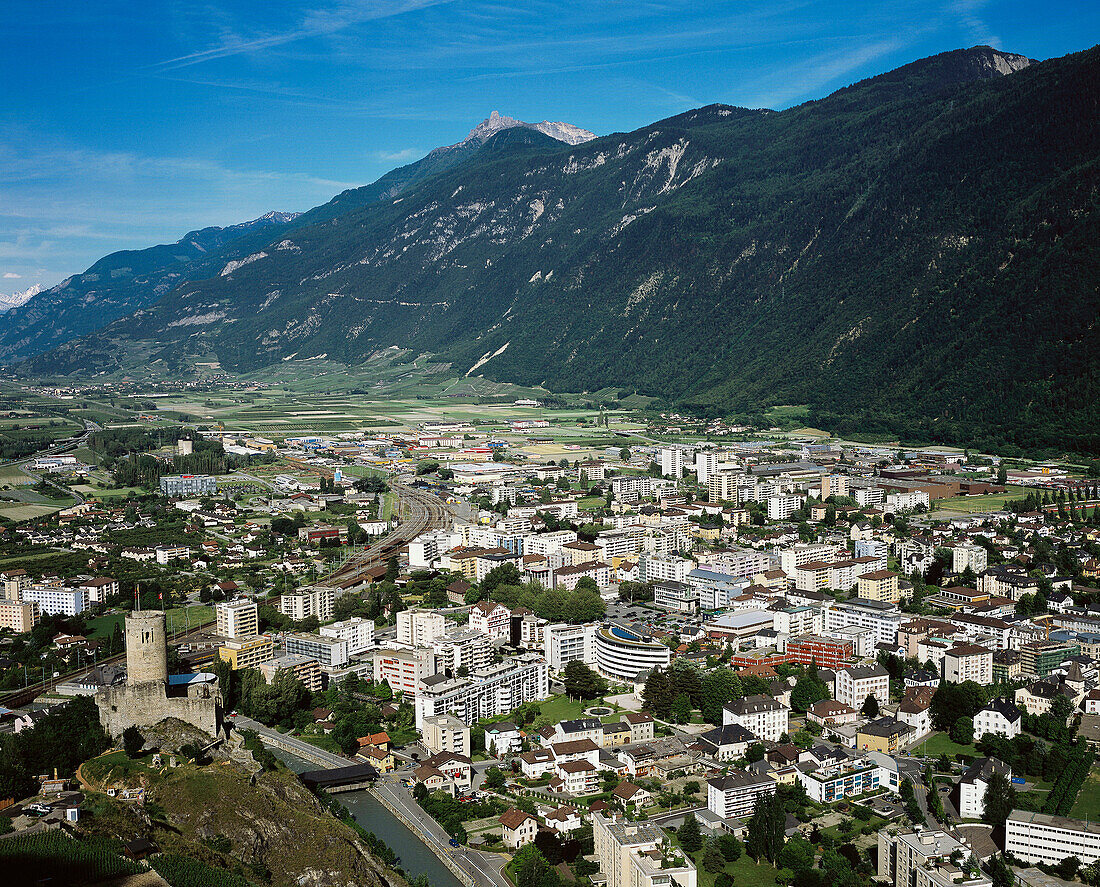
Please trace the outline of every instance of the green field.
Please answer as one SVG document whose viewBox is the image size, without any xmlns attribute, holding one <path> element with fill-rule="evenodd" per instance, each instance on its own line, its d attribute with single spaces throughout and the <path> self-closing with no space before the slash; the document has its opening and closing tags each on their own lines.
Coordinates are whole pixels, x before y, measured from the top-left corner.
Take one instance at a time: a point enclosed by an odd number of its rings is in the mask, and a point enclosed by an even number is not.
<svg viewBox="0 0 1100 887">
<path fill-rule="evenodd" d="M 954 742 L 944 733 L 935 733 L 911 749 L 913 754 L 924 754 L 932 756 L 938 756 L 945 753 L 950 757 L 960 754 L 976 756 L 977 752 L 973 745 L 961 745 Z"/>
<path fill-rule="evenodd" d="M 1072 818 L 1095 820 L 1100 814 L 1100 775 L 1094 769 L 1083 784 L 1076 800 L 1070 812 Z"/>
<path fill-rule="evenodd" d="M 933 504 L 932 513 L 957 513 L 961 514 L 978 513 L 1001 510 L 1007 501 L 1022 498 L 1028 494 L 1028 488 L 1017 486 L 1006 487 L 1006 492 L 986 495 L 967 496 L 938 500 Z"/>
<path fill-rule="evenodd" d="M 15 503 L 15 504 L 0 505 L 0 517 L 13 521 L 24 521 L 48 515 L 67 507 L 68 502 L 55 505 L 47 505 Z"/>
<path fill-rule="evenodd" d="M 124 620 L 124 614 L 105 614 L 86 621 L 85 635 L 89 637 L 93 637 L 97 639 L 106 640 L 110 638 L 113 633 L 115 624 L 121 625 Z"/>
</svg>

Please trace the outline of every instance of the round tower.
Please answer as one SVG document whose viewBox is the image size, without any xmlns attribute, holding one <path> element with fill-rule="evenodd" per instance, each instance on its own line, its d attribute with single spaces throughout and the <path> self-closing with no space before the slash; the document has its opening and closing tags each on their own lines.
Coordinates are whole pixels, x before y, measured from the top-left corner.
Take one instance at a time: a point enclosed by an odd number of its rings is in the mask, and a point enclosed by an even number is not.
<svg viewBox="0 0 1100 887">
<path fill-rule="evenodd" d="M 128 684 L 158 682 L 163 684 L 167 683 L 167 656 L 165 616 L 163 612 L 155 611 L 133 612 L 125 620 L 125 640 Z"/>
</svg>

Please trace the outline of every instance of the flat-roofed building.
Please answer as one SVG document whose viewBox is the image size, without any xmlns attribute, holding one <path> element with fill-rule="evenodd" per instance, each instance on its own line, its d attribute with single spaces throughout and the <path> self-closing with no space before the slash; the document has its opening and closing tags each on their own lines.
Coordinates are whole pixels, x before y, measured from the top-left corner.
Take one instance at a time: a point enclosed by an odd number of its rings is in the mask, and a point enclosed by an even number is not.
<svg viewBox="0 0 1100 887">
<path fill-rule="evenodd" d="M 232 639 L 218 649 L 218 654 L 220 659 L 227 662 L 232 670 L 237 670 L 245 668 L 254 668 L 274 658 L 274 645 L 272 639 L 266 636 L 256 636 L 251 638 L 244 638 Z"/>
<path fill-rule="evenodd" d="M 423 743 L 433 754 L 445 752 L 470 757 L 471 753 L 471 729 L 451 714 L 444 714 L 437 716 L 425 718 L 421 726 L 421 735 Z"/>
<path fill-rule="evenodd" d="M 899 574 L 889 570 L 878 570 L 859 575 L 857 579 L 857 591 L 858 597 L 867 600 L 891 603 L 897 603 L 900 597 L 899 582 Z"/>
<path fill-rule="evenodd" d="M 259 630 L 258 617 L 258 607 L 255 602 L 244 598 L 239 598 L 226 602 L 220 602 L 215 605 L 216 623 L 216 630 L 218 635 L 227 638 L 247 638 L 256 636 Z"/>
<path fill-rule="evenodd" d="M 38 623 L 40 616 L 39 604 L 35 602 L 22 602 L 6 600 L 0 602 L 0 629 L 8 629 L 16 633 L 22 633 L 29 632 Z"/>
<path fill-rule="evenodd" d="M 593 837 L 595 854 L 599 860 L 600 870 L 606 879 L 606 887 L 697 887 L 697 872 L 693 863 L 683 852 L 673 846 L 662 829 L 646 822 L 630 822 L 593 813 Z"/>
<path fill-rule="evenodd" d="M 971 644 L 956 645 L 945 652 L 942 665 L 944 679 L 956 683 L 972 681 L 982 685 L 989 685 L 993 683 L 993 651 L 987 648 Z"/>
<path fill-rule="evenodd" d="M 289 671 L 309 692 L 318 692 L 322 687 L 322 676 L 320 664 L 313 658 L 298 654 L 287 654 L 259 664 L 258 668 L 268 684 L 274 683 L 279 671 Z"/>
<path fill-rule="evenodd" d="M 1013 810 L 1006 820 L 1006 850 L 1015 856 L 1028 862 L 1040 862 L 1056 865 L 1069 856 L 1075 856 L 1084 864 L 1090 864 L 1100 859 L 1100 822 L 1089 822 L 1032 811 Z"/>
<path fill-rule="evenodd" d="M 747 816 L 751 814 L 757 799 L 762 796 L 774 794 L 777 788 L 777 782 L 769 776 L 733 769 L 725 775 L 708 780 L 707 802 L 709 811 L 724 819 Z"/>
<path fill-rule="evenodd" d="M 318 634 L 302 633 L 294 633 L 288 635 L 283 639 L 287 654 L 297 654 L 316 659 L 322 667 L 327 669 L 338 668 L 347 664 L 348 660 L 348 642 L 342 638 L 326 637 Z"/>
</svg>

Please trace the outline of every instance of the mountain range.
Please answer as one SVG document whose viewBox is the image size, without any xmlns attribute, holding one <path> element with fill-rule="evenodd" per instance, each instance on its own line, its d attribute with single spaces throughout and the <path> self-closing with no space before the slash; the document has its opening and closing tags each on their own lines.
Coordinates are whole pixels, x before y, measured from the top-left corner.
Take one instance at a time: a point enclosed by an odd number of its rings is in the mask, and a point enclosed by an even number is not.
<svg viewBox="0 0 1100 887">
<path fill-rule="evenodd" d="M 14 308 L 18 308 L 43 291 L 44 287 L 40 284 L 35 284 L 23 291 L 9 294 L 0 294 L 0 314 L 4 313 Z"/>
<path fill-rule="evenodd" d="M 488 377 L 569 392 L 617 388 L 704 413 L 759 417 L 770 405 L 807 404 L 813 424 L 833 430 L 946 442 L 1096 452 L 1100 447 L 1100 367 L 1096 321 L 1100 279 L 1100 49 L 1039 63 L 984 46 L 926 58 L 782 112 L 712 104 L 627 133 L 598 137 L 562 124 L 526 125 L 495 114 L 463 140 L 294 218 L 195 232 L 174 246 L 114 255 L 0 318 L 0 359 L 33 373 L 76 373 L 159 362 L 182 373 L 201 355 L 239 372 L 307 356 L 354 363 L 396 344 Z"/>
</svg>

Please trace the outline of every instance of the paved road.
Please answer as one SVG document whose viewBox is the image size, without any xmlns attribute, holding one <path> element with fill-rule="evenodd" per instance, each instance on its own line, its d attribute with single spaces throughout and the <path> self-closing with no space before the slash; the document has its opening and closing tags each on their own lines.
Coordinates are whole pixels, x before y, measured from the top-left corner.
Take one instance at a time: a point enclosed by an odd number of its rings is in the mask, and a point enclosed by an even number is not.
<svg viewBox="0 0 1100 887">
<path fill-rule="evenodd" d="M 500 856 L 463 847 L 455 849 L 449 845 L 450 837 L 437 822 L 426 814 L 397 781 L 378 781 L 375 786 L 375 792 L 386 797 L 410 822 L 418 823 L 420 838 L 448 855 L 470 874 L 475 883 L 487 887 L 512 887 L 501 872 L 506 861 Z"/>
<path fill-rule="evenodd" d="M 349 759 L 331 753 L 291 736 L 269 728 L 250 718 L 239 714 L 230 720 L 238 729 L 252 729 L 262 737 L 283 744 L 291 751 L 308 760 L 316 759 L 325 762 L 324 767 L 329 768 L 337 768 L 349 766 L 354 763 Z"/>
</svg>

